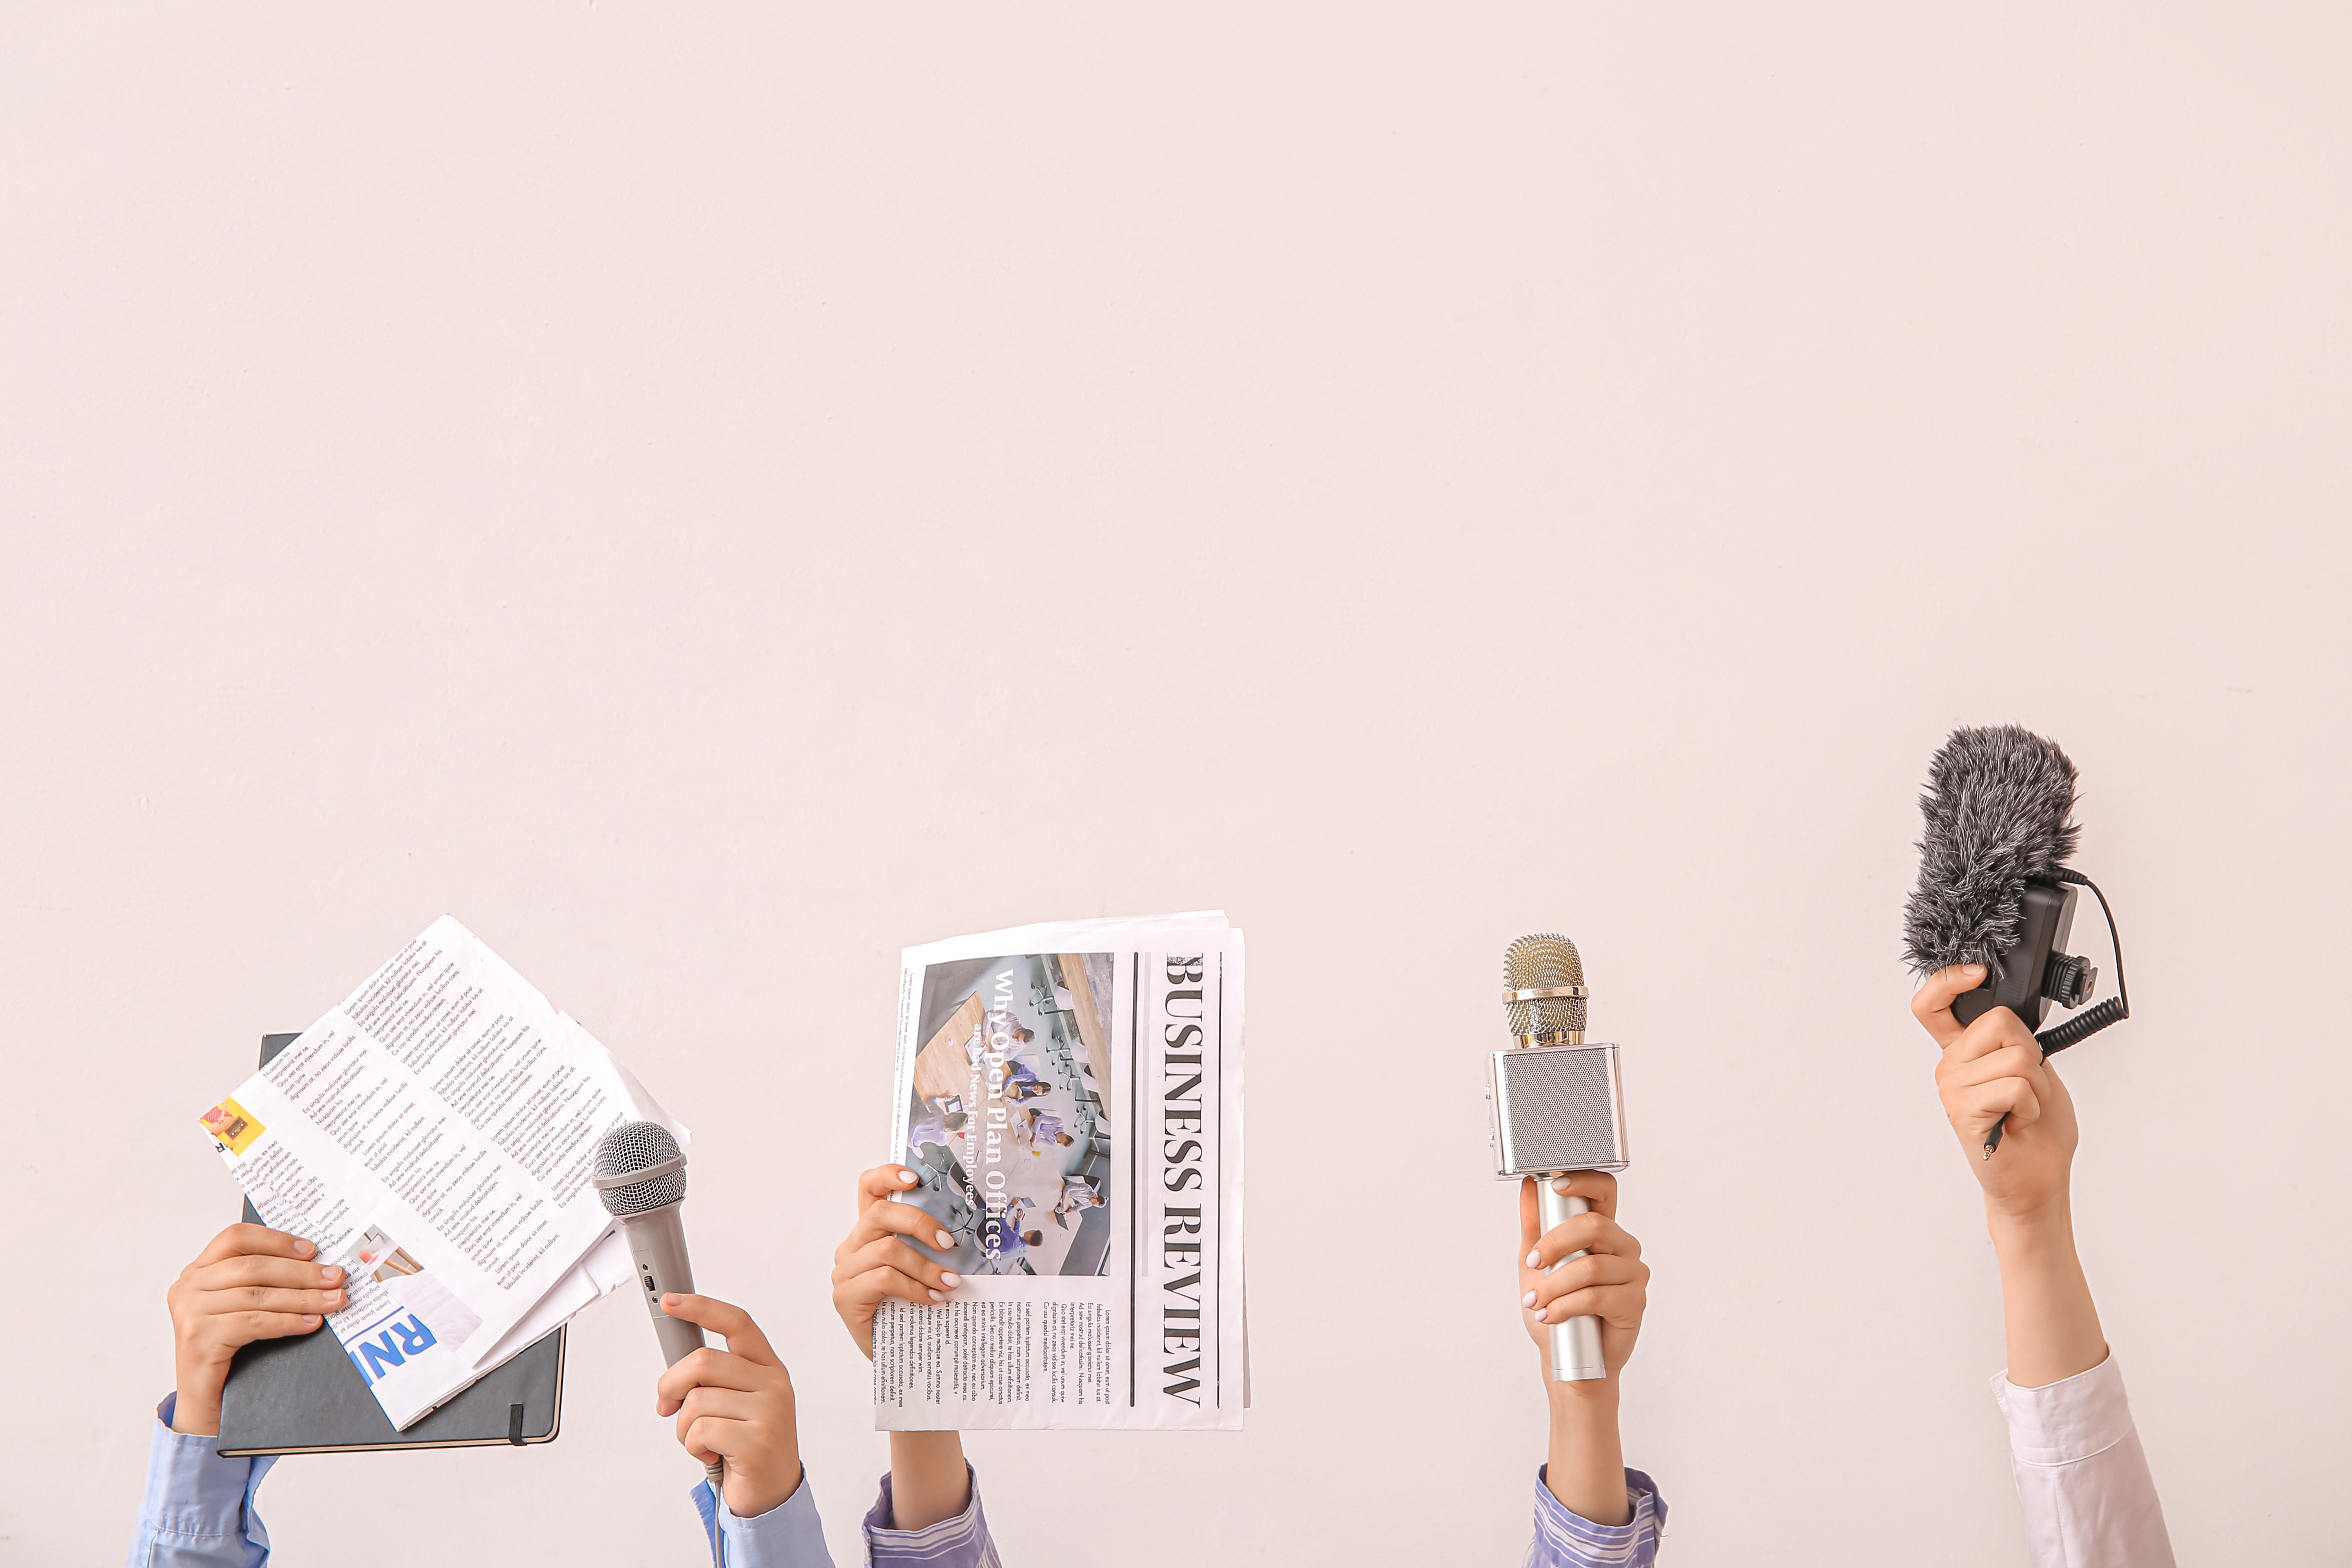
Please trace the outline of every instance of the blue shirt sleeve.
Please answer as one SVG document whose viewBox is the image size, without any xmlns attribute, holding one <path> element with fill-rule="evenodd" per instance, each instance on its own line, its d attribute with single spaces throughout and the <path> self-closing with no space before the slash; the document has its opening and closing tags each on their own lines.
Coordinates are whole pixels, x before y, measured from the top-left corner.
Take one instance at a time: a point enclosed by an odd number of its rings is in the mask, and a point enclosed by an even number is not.
<svg viewBox="0 0 2352 1568">
<path fill-rule="evenodd" d="M 1534 1537 L 1526 1563 L 1528 1568 L 1650 1568 L 1656 1557 L 1659 1535 L 1666 1518 L 1666 1505 L 1648 1474 L 1628 1468 L 1624 1472 L 1633 1517 L 1626 1525 L 1599 1525 L 1571 1511 L 1554 1496 L 1548 1485 L 1548 1466 L 1539 1467 L 1537 1479 Z"/>
<path fill-rule="evenodd" d="M 868 1562 L 877 1568 L 893 1564 L 921 1564 L 923 1568 L 1002 1568 L 986 1524 L 975 1472 L 967 1462 L 969 1500 L 962 1513 L 919 1530 L 891 1529 L 893 1514 L 891 1478 L 887 1472 L 881 1480 L 877 1500 L 862 1523 Z"/>
<path fill-rule="evenodd" d="M 803 1479 L 792 1497 L 766 1512 L 746 1520 L 731 1513 L 705 1480 L 693 1489 L 692 1497 L 713 1548 L 713 1562 L 720 1568 L 832 1568 L 805 1465 Z"/>
<path fill-rule="evenodd" d="M 126 1561 L 126 1568 L 263 1568 L 270 1556 L 268 1535 L 256 1510 L 255 1495 L 275 1458 L 224 1458 L 216 1453 L 217 1437 L 178 1433 L 169 1429 L 177 1400 L 174 1393 L 159 1405 L 151 1441 L 145 1488 Z"/>
</svg>

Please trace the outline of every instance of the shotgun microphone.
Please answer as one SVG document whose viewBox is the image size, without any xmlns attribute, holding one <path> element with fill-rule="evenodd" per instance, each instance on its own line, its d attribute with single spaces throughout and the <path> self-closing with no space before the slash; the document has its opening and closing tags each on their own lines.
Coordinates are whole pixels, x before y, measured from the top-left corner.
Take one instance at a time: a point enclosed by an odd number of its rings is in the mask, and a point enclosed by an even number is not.
<svg viewBox="0 0 2352 1568">
<path fill-rule="evenodd" d="M 1489 1061 L 1489 1139 L 1497 1179 L 1536 1178 L 1541 1229 L 1548 1231 L 1591 1206 L 1586 1199 L 1555 1193 L 1555 1179 L 1576 1171 L 1620 1172 L 1628 1166 L 1617 1045 L 1584 1043 L 1589 995 L 1578 951 L 1566 936 L 1544 933 L 1522 937 L 1506 951 L 1504 992 L 1514 1047 L 1494 1053 Z M 1554 1381 L 1584 1381 L 1606 1378 L 1598 1318 L 1583 1315 L 1551 1326 L 1550 1347 Z"/>
<path fill-rule="evenodd" d="M 1983 964 L 1988 973 L 1981 985 L 1955 998 L 1952 1013 L 1965 1026 L 1996 1006 L 2008 1006 L 2034 1034 L 2045 1058 L 2130 1016 L 2119 942 L 2105 894 L 2086 876 L 2063 865 L 2078 846 L 2076 767 L 2057 745 L 2016 725 L 1957 729 L 1930 761 L 1927 792 L 1919 798 L 1923 819 L 1918 882 L 1904 911 L 1905 958 L 1920 977 L 1956 964 Z M 2109 931 L 2118 994 L 2043 1029 L 2051 1005 L 2083 1010 L 2095 991 L 2099 973 L 2085 958 L 2065 952 L 2082 888 L 2096 896 Z M 2002 1139 L 2006 1118 L 1990 1128 L 1982 1150 L 1989 1160 Z"/>
<path fill-rule="evenodd" d="M 629 1245 L 666 1365 L 672 1365 L 707 1342 L 699 1327 L 666 1314 L 660 1302 L 665 1292 L 692 1293 L 694 1289 L 681 1215 L 686 1185 L 686 1160 L 671 1133 L 658 1123 L 639 1121 L 620 1122 L 598 1144 L 592 1184 L 608 1212 L 620 1221 Z M 723 1487 L 723 1461 L 713 1459 L 705 1468 L 715 1496 Z"/>
</svg>

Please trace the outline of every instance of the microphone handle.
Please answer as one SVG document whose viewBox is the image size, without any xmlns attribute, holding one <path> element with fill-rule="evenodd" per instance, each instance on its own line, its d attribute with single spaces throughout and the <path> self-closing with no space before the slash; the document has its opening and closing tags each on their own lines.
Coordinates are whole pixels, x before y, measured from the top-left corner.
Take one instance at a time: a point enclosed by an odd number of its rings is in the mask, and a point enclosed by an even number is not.
<svg viewBox="0 0 2352 1568">
<path fill-rule="evenodd" d="M 666 1365 L 672 1365 L 708 1343 L 699 1326 L 669 1316 L 661 1309 L 661 1297 L 667 1292 L 693 1294 L 692 1274 L 680 1216 L 682 1203 L 624 1217 L 622 1221 Z M 716 1499 L 721 1494 L 724 1474 L 723 1459 L 714 1459 L 706 1465 L 706 1475 Z"/>
<path fill-rule="evenodd" d="M 1608 1374 L 1601 1349 L 1599 1318 L 1588 1315 L 1570 1319 L 1550 1327 L 1550 1346 L 1554 1382 L 1603 1380 Z M 1574 1215 L 1589 1213 L 1590 1204 L 1584 1197 L 1558 1194 L 1553 1187 L 1565 1173 L 1538 1177 L 1540 1226 L 1547 1233 Z M 1580 1249 L 1569 1258 L 1583 1258 L 1587 1254 Z"/>
</svg>

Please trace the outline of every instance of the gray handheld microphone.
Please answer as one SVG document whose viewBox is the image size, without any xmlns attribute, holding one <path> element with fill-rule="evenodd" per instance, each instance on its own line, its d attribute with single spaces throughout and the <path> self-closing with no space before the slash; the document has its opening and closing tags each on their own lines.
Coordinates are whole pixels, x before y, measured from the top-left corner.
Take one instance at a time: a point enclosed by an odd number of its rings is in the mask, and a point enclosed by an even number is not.
<svg viewBox="0 0 2352 1568">
<path fill-rule="evenodd" d="M 660 1303 L 664 1292 L 692 1293 L 694 1289 L 681 1215 L 686 1183 L 686 1159 L 669 1131 L 652 1121 L 625 1121 L 614 1128 L 598 1144 L 593 1182 L 607 1212 L 621 1221 L 667 1366 L 707 1344 L 700 1327 L 666 1314 Z M 705 1466 L 714 1494 L 723 1487 L 723 1460 Z"/>
<path fill-rule="evenodd" d="M 1487 1093 L 1496 1177 L 1503 1180 L 1536 1178 L 1541 1229 L 1548 1231 L 1591 1206 L 1585 1199 L 1555 1193 L 1554 1180 L 1575 1171 L 1622 1172 L 1628 1164 L 1617 1045 L 1584 1043 L 1589 995 L 1577 949 L 1564 935 L 1544 933 L 1522 937 L 1506 951 L 1504 996 L 1516 1045 L 1491 1056 Z M 1586 1381 L 1606 1378 L 1598 1318 L 1584 1315 L 1551 1326 L 1551 1350 L 1554 1381 Z"/>
</svg>

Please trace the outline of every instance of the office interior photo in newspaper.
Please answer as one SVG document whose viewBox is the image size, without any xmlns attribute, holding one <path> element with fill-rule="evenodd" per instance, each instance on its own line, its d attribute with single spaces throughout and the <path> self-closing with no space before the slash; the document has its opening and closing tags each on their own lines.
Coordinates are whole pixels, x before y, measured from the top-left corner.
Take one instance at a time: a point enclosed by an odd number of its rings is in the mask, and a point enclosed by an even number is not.
<svg viewBox="0 0 2352 1568">
<path fill-rule="evenodd" d="M 919 1204 L 953 1239 L 931 1252 L 965 1281 L 943 1305 L 886 1302 L 876 1318 L 874 1371 L 877 1428 L 1067 1427 L 1239 1429 L 1247 1401 L 1242 1257 L 1242 936 L 1215 913 L 1031 926 L 912 948 L 904 953 L 889 1155 L 919 1176 L 902 1201 Z"/>
</svg>

